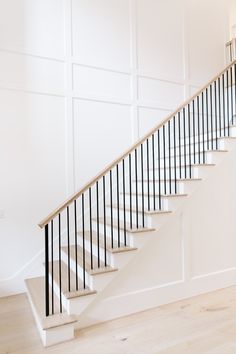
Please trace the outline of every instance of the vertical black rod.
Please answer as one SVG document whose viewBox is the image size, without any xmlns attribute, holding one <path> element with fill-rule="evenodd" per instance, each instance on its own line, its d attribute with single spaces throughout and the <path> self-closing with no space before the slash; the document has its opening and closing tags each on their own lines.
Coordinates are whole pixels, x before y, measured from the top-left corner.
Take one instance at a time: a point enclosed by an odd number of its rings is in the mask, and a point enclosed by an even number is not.
<svg viewBox="0 0 236 354">
<path fill-rule="evenodd" d="M 123 174 L 123 205 L 124 203 L 123 207 L 123 211 L 124 225 L 124 243 L 126 247 L 127 244 L 127 240 L 126 233 L 127 235 L 126 228 L 126 210 L 125 195 L 126 191 L 125 180 L 125 161 L 123 158 L 122 162 L 123 172 L 122 170 Z"/>
<path fill-rule="evenodd" d="M 148 202 L 148 211 L 150 211 L 150 180 L 149 171 L 150 173 L 149 168 L 149 141 L 147 138 L 146 142 L 146 146 L 147 160 L 147 186 Z"/>
<path fill-rule="evenodd" d="M 196 162 L 196 137 L 195 133 L 196 135 L 195 126 L 195 100 L 192 101 L 192 105 L 193 113 L 192 111 L 193 119 L 193 140 L 194 156 L 194 165 Z"/>
<path fill-rule="evenodd" d="M 179 143 L 178 141 L 179 147 L 179 177 L 181 180 L 182 176 L 182 168 L 181 153 L 181 125 L 180 112 L 178 112 L 178 131 Z"/>
<path fill-rule="evenodd" d="M 119 188 L 119 166 L 117 163 L 116 168 L 116 177 L 117 187 L 116 185 L 117 189 L 117 222 L 118 224 L 117 223 L 118 235 L 118 247 L 120 247 L 120 208 L 119 193 L 120 195 Z"/>
<path fill-rule="evenodd" d="M 144 187 L 143 172 L 143 144 L 141 144 L 141 178 L 142 194 L 142 224 L 144 228 Z"/>
<path fill-rule="evenodd" d="M 158 193 L 159 197 L 159 210 L 161 210 L 161 167 L 160 150 L 160 130 L 158 129 L 158 157 L 158 181 L 159 181 L 158 185 L 159 189 Z"/>
<path fill-rule="evenodd" d="M 83 246 L 83 285 L 84 289 L 86 288 L 86 284 L 85 271 L 85 267 L 86 261 L 85 256 L 86 258 L 85 253 L 85 226 L 84 209 L 84 194 L 82 194 L 82 229 L 83 243 L 82 248 Z"/>
<path fill-rule="evenodd" d="M 189 144 L 189 176 L 190 180 L 192 177 L 192 173 L 191 168 L 192 170 L 191 163 L 191 119 L 190 108 L 190 104 L 188 104 L 188 128 Z"/>
<path fill-rule="evenodd" d="M 226 125 L 225 118 L 226 114 L 225 107 L 225 77 L 223 73 L 222 78 L 222 90 L 223 106 L 223 114 L 224 130 L 224 136 L 226 136 Z"/>
<path fill-rule="evenodd" d="M 235 109 L 233 115 L 234 113 L 236 119 L 236 64 L 234 64 L 234 87 L 235 95 L 234 93 L 235 98 L 234 103 Z M 231 123 L 235 124 L 235 119 L 232 120 L 234 121 Z M 232 117 L 234 118 L 234 116 Z"/>
<path fill-rule="evenodd" d="M 203 140 L 202 144 L 203 148 L 203 163 L 205 163 L 205 122 L 203 121 L 205 121 L 204 117 L 205 119 L 204 114 L 204 95 L 203 91 L 201 95 L 202 107 L 202 132 Z"/>
<path fill-rule="evenodd" d="M 112 174 L 112 170 L 110 170 L 110 209 L 111 225 L 111 245 L 113 249 L 114 246 L 114 238 L 113 221 L 113 189 Z"/>
<path fill-rule="evenodd" d="M 48 316 L 49 316 L 49 236 L 48 225 L 49 224 L 45 225 L 45 315 Z"/>
<path fill-rule="evenodd" d="M 138 183 L 137 168 L 137 149 L 135 149 L 135 181 L 136 189 L 135 187 L 136 197 L 136 226 L 138 229 Z"/>
<path fill-rule="evenodd" d="M 209 150 L 209 140 L 210 142 L 209 135 L 209 113 L 208 98 L 208 88 L 206 88 L 206 121 L 207 137 L 207 150 Z"/>
<path fill-rule="evenodd" d="M 53 239 L 53 220 L 51 220 L 51 287 L 52 291 L 51 295 L 52 299 L 51 302 L 52 310 L 52 314 L 54 314 L 54 251 L 53 246 L 54 248 Z"/>
<path fill-rule="evenodd" d="M 69 210 L 69 206 L 67 206 L 67 244 L 68 250 L 67 254 L 68 270 L 68 290 L 70 293 L 71 288 L 70 275 L 70 227 Z"/>
<path fill-rule="evenodd" d="M 229 90 L 230 90 L 229 85 L 229 70 L 227 70 L 226 73 L 226 86 L 227 102 L 226 100 L 227 104 L 227 136 L 229 136 L 230 132 L 230 122 L 229 111 L 230 107 Z"/>
<path fill-rule="evenodd" d="M 174 143 L 174 176 L 175 194 L 177 194 L 177 179 L 176 162 L 176 116 L 174 116 L 173 119 L 173 127 Z"/>
<path fill-rule="evenodd" d="M 152 176 L 153 180 L 153 209 L 156 210 L 156 188 L 155 183 L 156 185 L 155 176 L 155 137 L 153 133 L 152 135 L 152 162 L 153 174 L 153 178 Z"/>
<path fill-rule="evenodd" d="M 91 269 L 93 269 L 93 237 L 92 220 L 92 205 L 91 190 L 91 186 L 89 189 L 89 225 L 90 231 L 89 229 L 90 233 L 90 259 Z"/>
<path fill-rule="evenodd" d="M 187 178 L 187 163 L 186 148 L 186 121 L 185 112 L 185 108 L 183 108 L 183 123 L 184 133 L 183 131 L 184 137 L 184 164 L 185 178 Z"/>
<path fill-rule="evenodd" d="M 99 185 L 97 180 L 96 185 L 96 200 L 97 216 L 97 257 L 98 269 L 100 266 L 100 237 L 99 220 Z"/>
<path fill-rule="evenodd" d="M 76 290 L 78 290 L 78 255 L 77 238 L 77 202 L 78 201 L 74 200 L 74 228 L 75 236 L 74 234 L 75 240 L 75 251 L 76 267 L 76 276 L 75 274 L 76 280 Z"/>
<path fill-rule="evenodd" d="M 216 147 L 216 151 L 218 148 L 218 128 L 217 111 L 217 83 L 215 80 L 214 83 L 214 87 L 215 109 L 215 125 L 216 135 L 215 133 L 216 139 L 215 145 Z M 220 107 L 220 94 L 218 98 L 219 100 L 219 113 L 218 111 L 219 116 L 220 132 L 220 137 L 221 135 L 221 122 L 220 124 L 221 120 Z M 218 84 L 218 90 L 220 90 L 220 84 L 218 81 L 219 86 Z"/>
<path fill-rule="evenodd" d="M 130 229 L 132 229 L 132 165 L 131 154 L 129 154 L 129 195 L 130 193 L 129 198 L 129 203 L 130 205 L 129 204 L 130 210 Z"/>
<path fill-rule="evenodd" d="M 221 138 L 222 134 L 222 126 L 221 122 L 222 124 L 221 111 L 221 89 L 220 78 L 218 78 L 218 106 L 219 122 L 219 131 L 220 135 L 219 135 Z M 216 82 L 215 84 L 215 95 L 216 93 Z M 216 148 L 217 150 L 217 145 Z M 216 119 L 217 121 L 217 118 Z"/>
<path fill-rule="evenodd" d="M 211 149 L 213 150 L 214 145 L 213 134 L 213 128 L 214 130 L 213 125 L 213 102 L 212 89 L 212 85 L 210 85 L 210 108 L 211 124 Z M 216 115 L 216 112 L 215 113 Z"/>
<path fill-rule="evenodd" d="M 104 229 L 104 258 L 105 268 L 107 265 L 107 255 L 106 238 L 106 185 L 105 176 L 103 176 L 103 209 Z"/>
<path fill-rule="evenodd" d="M 201 160 L 200 162 L 200 109 L 199 96 L 197 96 L 197 110 L 198 126 L 198 162 L 200 165 Z"/>
<path fill-rule="evenodd" d="M 231 96 L 231 115 L 230 124 L 232 124 L 233 116 L 233 70 L 231 65 L 230 72 L 230 80 Z"/>
<path fill-rule="evenodd" d="M 164 165 L 164 194 L 166 194 L 166 159 L 165 144 L 166 146 L 165 141 L 165 126 L 164 124 L 162 130 L 163 128 L 163 157 L 164 161 L 163 159 Z M 158 182 L 161 183 L 161 180 Z"/>
<path fill-rule="evenodd" d="M 172 194 L 172 190 L 171 171 L 172 166 L 171 165 L 171 145 L 170 130 L 170 119 L 168 122 L 168 138 L 169 154 L 169 193 Z"/>
<path fill-rule="evenodd" d="M 59 293 L 60 291 L 59 295 L 60 313 L 62 313 L 62 289 L 61 268 L 61 215 L 59 212 L 58 219 L 58 230 L 59 250 L 58 249 L 59 253 L 58 255 L 59 263 Z"/>
</svg>

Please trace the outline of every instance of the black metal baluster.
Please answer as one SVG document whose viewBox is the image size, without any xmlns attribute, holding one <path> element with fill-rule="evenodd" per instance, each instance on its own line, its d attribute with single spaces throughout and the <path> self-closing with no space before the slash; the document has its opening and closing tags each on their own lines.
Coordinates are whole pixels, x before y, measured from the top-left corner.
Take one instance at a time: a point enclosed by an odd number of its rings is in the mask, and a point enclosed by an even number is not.
<svg viewBox="0 0 236 354">
<path fill-rule="evenodd" d="M 61 263 L 61 215 L 59 212 L 58 219 L 58 232 L 59 248 L 59 252 L 58 256 L 59 260 L 59 299 L 60 313 L 62 313 L 62 280 Z"/>
<path fill-rule="evenodd" d="M 143 144 L 141 144 L 141 177 L 142 193 L 142 222 L 143 228 L 145 224 L 144 219 L 144 186 L 143 173 L 144 175 L 143 170 L 143 164 L 144 166 L 143 159 Z"/>
<path fill-rule="evenodd" d="M 51 297 L 52 297 L 51 302 L 52 310 L 52 314 L 54 314 L 54 251 L 53 246 L 54 248 L 53 239 L 53 220 L 51 220 L 51 288 L 52 292 Z"/>
<path fill-rule="evenodd" d="M 218 132 L 217 115 L 217 82 L 215 81 L 214 81 L 215 103 L 215 126 L 216 132 L 215 137 L 216 135 L 216 141 L 215 146 L 216 144 L 216 151 L 218 148 Z M 219 121 L 220 135 L 221 137 L 221 120 L 220 103 L 220 95 L 218 96 L 219 102 Z M 218 90 L 220 90 L 220 82 L 218 82 L 218 86 Z"/>
<path fill-rule="evenodd" d="M 112 175 L 112 170 L 110 170 L 110 211 L 111 215 L 110 213 L 111 219 L 111 245 L 113 249 L 114 247 L 114 238 L 113 221 L 113 191 L 112 193 L 113 188 Z M 125 199 L 125 194 L 124 197 Z"/>
<path fill-rule="evenodd" d="M 234 113 L 235 117 L 232 117 L 235 118 L 235 119 L 233 119 L 233 125 L 234 123 L 235 125 L 236 113 L 236 64 L 234 64 L 234 89 L 235 93 L 234 97 L 235 95 L 235 99 L 234 106 L 235 104 L 235 109 Z"/>
<path fill-rule="evenodd" d="M 69 210 L 69 206 L 67 206 L 67 245 L 68 249 L 67 254 L 68 270 L 68 290 L 70 293 L 71 289 L 70 272 L 70 225 Z"/>
<path fill-rule="evenodd" d="M 185 108 L 183 108 L 183 120 L 184 136 L 184 165 L 185 177 L 186 180 L 187 176 L 187 163 L 186 148 L 186 125 L 185 118 L 186 120 L 185 113 Z"/>
<path fill-rule="evenodd" d="M 230 83 L 231 87 L 230 85 L 231 91 L 230 89 L 231 95 L 231 115 L 230 124 L 232 124 L 233 116 L 233 76 L 232 65 L 230 68 Z"/>
<path fill-rule="evenodd" d="M 213 102 L 212 89 L 212 85 L 210 85 L 210 107 L 211 115 L 210 113 L 211 119 L 211 147 L 212 151 L 214 147 L 213 130 L 214 128 L 213 125 Z"/>
<path fill-rule="evenodd" d="M 194 165 L 196 162 L 196 137 L 195 133 L 196 135 L 195 128 L 195 100 L 192 101 L 193 117 L 193 139 L 194 155 Z"/>
<path fill-rule="evenodd" d="M 124 210 L 123 208 L 124 215 L 123 213 L 124 221 L 124 243 L 125 247 L 127 245 L 126 234 L 126 213 L 125 196 L 126 189 L 125 184 L 125 161 L 123 158 L 122 162 L 123 172 L 123 204 L 124 204 L 123 206 Z"/>
<path fill-rule="evenodd" d="M 117 187 L 116 185 L 117 189 L 117 223 L 118 239 L 118 247 L 120 247 L 120 209 L 119 194 L 120 194 L 119 189 L 119 166 L 117 163 L 116 167 L 116 171 Z"/>
<path fill-rule="evenodd" d="M 149 142 L 147 138 L 146 142 L 146 146 L 147 160 L 147 187 L 148 203 L 148 211 L 150 211 L 150 183 L 149 168 Z"/>
<path fill-rule="evenodd" d="M 221 110 L 221 89 L 220 78 L 218 78 L 218 103 L 219 113 L 218 111 L 219 115 L 219 132 L 221 138 L 222 135 L 222 125 Z M 216 91 L 216 82 L 215 84 L 215 93 Z M 216 148 L 217 150 L 217 145 Z M 217 118 L 216 119 L 217 121 Z"/>
<path fill-rule="evenodd" d="M 83 255 L 83 285 L 84 289 L 86 288 L 86 284 L 85 271 L 86 263 L 85 246 L 85 227 L 84 210 L 84 194 L 82 194 L 82 243 L 83 251 L 82 249 Z"/>
<path fill-rule="evenodd" d="M 199 165 L 201 163 L 200 156 L 200 109 L 199 96 L 197 96 L 197 109 L 198 125 L 198 161 Z"/>
<path fill-rule="evenodd" d="M 169 154 L 169 194 L 172 194 L 172 190 L 171 186 L 172 188 L 171 173 L 171 145 L 170 130 L 170 119 L 168 122 L 168 138 Z"/>
<path fill-rule="evenodd" d="M 222 91 L 223 107 L 223 114 L 224 130 L 224 138 L 226 135 L 226 128 L 225 117 L 226 113 L 225 108 L 225 82 L 224 73 L 222 76 Z"/>
<path fill-rule="evenodd" d="M 98 268 L 100 268 L 100 237 L 99 220 L 99 185 L 97 180 L 96 185 L 96 201 L 97 217 L 97 258 Z"/>
<path fill-rule="evenodd" d="M 76 275 L 75 273 L 76 281 L 76 290 L 78 290 L 78 255 L 77 238 L 77 202 L 78 201 L 74 200 L 74 226 L 75 236 L 74 234 L 75 240 L 75 251 L 76 267 Z"/>
<path fill-rule="evenodd" d="M 205 128 L 204 119 L 205 121 L 204 116 L 204 95 L 203 91 L 201 95 L 202 107 L 202 132 L 203 140 L 202 144 L 203 148 L 203 164 L 205 164 Z"/>
<path fill-rule="evenodd" d="M 92 219 L 92 205 L 91 186 L 89 189 L 89 225 L 90 231 L 89 229 L 90 233 L 90 261 L 91 269 L 93 269 L 93 236 Z"/>
<path fill-rule="evenodd" d="M 162 128 L 163 130 L 163 157 L 164 161 L 163 159 L 164 167 L 164 194 L 166 194 L 166 159 L 165 144 L 165 126 L 164 124 Z M 161 180 L 158 182 L 161 183 Z"/>
<path fill-rule="evenodd" d="M 136 189 L 135 187 L 136 197 L 136 227 L 138 230 L 138 183 L 137 168 L 137 149 L 135 149 L 135 181 Z"/>
<path fill-rule="evenodd" d="M 188 104 L 188 127 L 189 143 L 189 176 L 190 180 L 192 177 L 192 173 L 191 168 L 192 170 L 191 159 L 191 119 L 190 108 L 190 104 Z"/>
<path fill-rule="evenodd" d="M 103 176 L 103 217 L 104 225 L 103 223 L 104 227 L 104 258 L 105 268 L 107 265 L 107 255 L 106 238 L 106 191 L 105 176 Z"/>
<path fill-rule="evenodd" d="M 182 171 L 181 156 L 181 125 L 180 112 L 178 112 L 178 131 L 179 135 L 178 133 L 179 139 L 179 177 L 181 180 L 182 176 Z"/>
<path fill-rule="evenodd" d="M 158 184 L 159 192 L 158 190 L 159 200 L 159 210 L 161 210 L 162 203 L 161 202 L 161 165 L 160 148 L 160 130 L 159 128 L 157 133 L 158 135 L 158 178 L 159 182 Z"/>
<path fill-rule="evenodd" d="M 155 183 L 156 183 L 155 178 L 155 147 L 154 149 L 155 143 L 155 137 L 153 133 L 152 135 L 152 159 L 153 175 L 153 209 L 156 210 L 156 193 L 155 186 L 156 188 Z"/>
<path fill-rule="evenodd" d="M 174 142 L 174 176 L 175 194 L 177 194 L 177 179 L 176 162 L 176 116 L 174 116 L 173 119 L 173 126 Z"/>
<path fill-rule="evenodd" d="M 132 229 L 132 211 L 133 213 L 132 208 L 132 165 L 131 154 L 129 154 L 129 190 L 130 196 L 129 196 L 130 212 L 130 229 Z"/>
<path fill-rule="evenodd" d="M 226 74 L 226 86 L 227 102 L 226 100 L 227 104 L 227 136 L 229 136 L 230 132 L 230 124 L 229 109 L 230 105 L 229 96 L 229 72 L 227 69 Z"/>
<path fill-rule="evenodd" d="M 209 139 L 210 141 L 209 136 L 209 114 L 208 99 L 208 89 L 207 87 L 205 93 L 206 91 L 206 121 L 207 137 L 207 150 L 209 150 Z"/>
<path fill-rule="evenodd" d="M 49 301 L 50 303 L 49 296 L 49 237 L 48 224 L 46 224 L 45 227 L 45 315 L 48 316 L 49 316 Z"/>
</svg>

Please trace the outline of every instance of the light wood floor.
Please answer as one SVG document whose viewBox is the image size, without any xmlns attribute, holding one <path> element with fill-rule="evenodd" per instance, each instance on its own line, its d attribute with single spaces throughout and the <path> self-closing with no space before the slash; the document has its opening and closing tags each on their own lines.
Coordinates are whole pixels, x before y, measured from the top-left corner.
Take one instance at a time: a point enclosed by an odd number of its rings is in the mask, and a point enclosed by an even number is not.
<svg viewBox="0 0 236 354">
<path fill-rule="evenodd" d="M 39 354 L 43 353 L 58 354 L 149 354 L 157 353 L 166 354 L 236 354 L 236 286 L 212 293 L 164 306 L 86 329 L 77 333 L 76 340 L 45 349 L 42 346 L 27 299 L 25 294 L 0 299 L 0 354 L 20 353 L 25 354 Z"/>
</svg>

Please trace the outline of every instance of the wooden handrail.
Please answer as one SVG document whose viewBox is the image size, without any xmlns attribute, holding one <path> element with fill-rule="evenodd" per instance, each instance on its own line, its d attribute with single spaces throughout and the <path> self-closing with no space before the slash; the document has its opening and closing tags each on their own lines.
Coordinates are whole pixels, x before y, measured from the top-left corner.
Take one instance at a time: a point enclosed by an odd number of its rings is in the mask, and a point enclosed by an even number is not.
<svg viewBox="0 0 236 354">
<path fill-rule="evenodd" d="M 236 63 L 236 59 L 210 81 L 202 88 L 190 98 L 185 101 L 182 105 L 169 115 L 160 123 L 153 128 L 128 149 L 121 155 L 106 167 L 92 179 L 82 187 L 79 191 L 75 193 L 70 197 L 62 204 L 52 212 L 44 219 L 37 225 L 42 228 L 46 225 L 55 217 L 60 213 L 68 206 L 72 203 L 81 195 L 91 187 L 101 178 L 105 175 L 112 169 L 120 162 L 131 153 L 145 141 L 149 138 L 159 129 L 170 120 L 175 116 L 185 107 L 190 103 L 222 75 L 232 66 Z"/>
</svg>

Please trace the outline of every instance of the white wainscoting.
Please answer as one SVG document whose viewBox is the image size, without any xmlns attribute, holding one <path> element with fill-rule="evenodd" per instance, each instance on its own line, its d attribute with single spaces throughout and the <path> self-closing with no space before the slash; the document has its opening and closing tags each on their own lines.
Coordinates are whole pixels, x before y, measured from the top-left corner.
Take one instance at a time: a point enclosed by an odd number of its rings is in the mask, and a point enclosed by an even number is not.
<svg viewBox="0 0 236 354">
<path fill-rule="evenodd" d="M 0 0 L 0 89 L 1 131 L 8 135 L 6 139 L 1 139 L 4 163 L 0 191 L 1 196 L 0 209 L 5 218 L 0 219 L 1 236 L 4 247 L 0 279 L 8 279 L 33 258 L 43 245 L 43 234 L 35 224 L 67 196 L 73 192 L 150 128 L 159 122 L 206 80 L 224 67 L 224 44 L 228 38 L 228 26 L 224 0 L 212 4 L 213 0 L 188 1 L 136 0 Z M 10 292 L 22 291 L 24 283 L 15 281 Z M 12 255 L 12 244 L 15 248 L 13 260 L 5 255 Z M 4 282 L 0 282 L 0 287 L 4 289 Z M 203 31 L 199 28 L 199 17 Z"/>
</svg>

